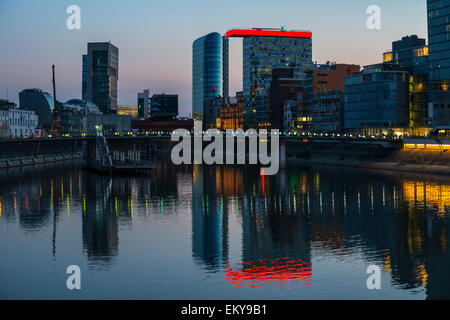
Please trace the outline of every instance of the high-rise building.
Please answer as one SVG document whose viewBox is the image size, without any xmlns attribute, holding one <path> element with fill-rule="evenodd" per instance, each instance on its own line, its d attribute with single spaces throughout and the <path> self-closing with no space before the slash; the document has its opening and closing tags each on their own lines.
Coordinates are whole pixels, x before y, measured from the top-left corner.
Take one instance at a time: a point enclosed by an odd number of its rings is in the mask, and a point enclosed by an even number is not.
<svg viewBox="0 0 450 320">
<path fill-rule="evenodd" d="M 193 115 L 194 120 L 203 121 L 205 116 L 206 103 L 209 98 L 221 97 L 224 98 L 228 97 L 229 92 L 228 55 L 228 39 L 222 36 L 218 33 L 211 33 L 194 41 L 193 46 L 193 97 L 192 101 Z"/>
<path fill-rule="evenodd" d="M 109 42 L 88 43 L 88 47 L 87 58 L 83 58 L 83 69 L 87 71 L 86 76 L 86 100 L 95 103 L 104 114 L 115 114 L 117 111 L 117 93 L 118 71 L 118 62 L 119 52 L 118 48 L 113 45 Z"/>
<path fill-rule="evenodd" d="M 243 84 L 244 106 L 244 125 L 246 128 L 267 127 L 269 122 L 268 105 L 268 92 L 272 78 L 272 69 L 279 67 L 290 67 L 294 69 L 294 78 L 301 80 L 304 79 L 306 71 L 312 66 L 312 32 L 278 30 L 270 29 L 260 29 L 244 30 L 234 29 L 227 32 L 226 37 L 243 37 Z"/>
<path fill-rule="evenodd" d="M 87 100 L 87 90 L 88 72 L 88 55 L 83 55 L 82 58 L 82 100 Z"/>
<path fill-rule="evenodd" d="M 432 118 L 433 127 L 450 124 L 450 94 L 449 90 L 450 82 L 450 7 L 450 0 L 427 0 L 428 22 L 429 60 L 429 71 L 430 93 L 429 114 Z"/>
<path fill-rule="evenodd" d="M 138 93 L 138 117 L 141 119 L 148 119 L 150 116 L 150 94 L 149 90 L 144 90 L 142 93 Z"/>
</svg>

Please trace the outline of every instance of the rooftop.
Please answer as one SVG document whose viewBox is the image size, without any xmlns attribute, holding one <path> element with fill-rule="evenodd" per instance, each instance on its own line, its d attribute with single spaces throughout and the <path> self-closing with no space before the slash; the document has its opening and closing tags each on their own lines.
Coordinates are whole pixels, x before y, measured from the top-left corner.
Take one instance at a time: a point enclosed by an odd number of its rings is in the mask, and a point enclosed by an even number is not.
<svg viewBox="0 0 450 320">
<path fill-rule="evenodd" d="M 226 33 L 226 37 L 248 37 L 252 36 L 261 37 L 276 37 L 299 38 L 312 38 L 312 32 L 308 31 L 289 31 L 282 29 L 255 28 L 253 29 L 234 29 L 230 30 Z"/>
</svg>

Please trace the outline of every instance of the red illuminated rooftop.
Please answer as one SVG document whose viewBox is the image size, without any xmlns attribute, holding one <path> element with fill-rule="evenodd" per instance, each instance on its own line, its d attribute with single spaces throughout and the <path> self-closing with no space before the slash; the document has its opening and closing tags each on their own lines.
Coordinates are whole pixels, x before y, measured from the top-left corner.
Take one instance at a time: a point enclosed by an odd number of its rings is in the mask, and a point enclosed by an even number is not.
<svg viewBox="0 0 450 320">
<path fill-rule="evenodd" d="M 226 32 L 226 37 L 248 37 L 252 36 L 267 37 L 278 37 L 299 38 L 312 38 L 312 33 L 307 31 L 288 31 L 277 29 L 278 30 L 262 29 L 233 29 Z"/>
</svg>

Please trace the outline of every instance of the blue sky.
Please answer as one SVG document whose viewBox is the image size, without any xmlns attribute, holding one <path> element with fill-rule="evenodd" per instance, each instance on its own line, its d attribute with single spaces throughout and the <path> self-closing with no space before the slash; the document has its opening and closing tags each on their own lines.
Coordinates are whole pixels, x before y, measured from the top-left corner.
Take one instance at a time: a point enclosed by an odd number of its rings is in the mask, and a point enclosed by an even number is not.
<svg viewBox="0 0 450 320">
<path fill-rule="evenodd" d="M 230 0 L 224 1 L 208 0 L 161 0 L 0 0 L 0 98 L 5 98 L 8 89 L 10 100 L 18 102 L 18 92 L 24 88 L 39 87 L 51 93 L 51 65 L 55 63 L 57 70 L 57 98 L 62 101 L 81 96 L 81 55 L 86 52 L 87 41 L 110 41 L 119 48 L 119 104 L 136 104 L 136 92 L 149 88 L 154 93 L 166 92 L 179 94 L 181 114 L 187 115 L 191 108 L 192 42 L 197 38 L 213 31 L 224 33 L 231 28 L 272 27 L 284 26 L 288 29 L 304 29 L 313 31 L 313 61 L 322 62 L 330 61 L 365 65 L 380 62 L 382 53 L 391 47 L 391 42 L 409 34 L 415 34 L 426 38 L 426 0 L 317 0 L 313 1 L 297 0 L 274 1 L 258 0 Z M 230 47 L 230 93 L 242 89 L 242 44 L 240 39 L 232 39 Z M 366 28 L 366 8 L 373 4 L 380 6 L 382 15 L 382 30 L 372 32 Z M 67 30 L 66 25 L 66 8 L 73 4 L 81 7 L 81 30 Z"/>
</svg>

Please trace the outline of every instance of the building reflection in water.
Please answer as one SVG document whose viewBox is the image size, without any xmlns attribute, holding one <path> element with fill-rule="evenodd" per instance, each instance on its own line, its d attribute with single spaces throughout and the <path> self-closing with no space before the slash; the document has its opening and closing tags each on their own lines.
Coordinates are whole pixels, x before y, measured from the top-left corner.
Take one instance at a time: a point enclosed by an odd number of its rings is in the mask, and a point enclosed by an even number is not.
<svg viewBox="0 0 450 320">
<path fill-rule="evenodd" d="M 195 261 L 209 270 L 214 271 L 228 263 L 229 248 L 228 247 L 228 216 L 229 212 L 228 203 L 228 196 L 235 195 L 241 191 L 235 188 L 242 184 L 235 180 L 240 177 L 236 173 L 236 169 L 227 167 L 207 167 L 196 165 L 193 168 L 192 178 L 193 180 L 192 194 L 193 198 L 192 203 L 192 254 Z"/>
<path fill-rule="evenodd" d="M 446 272 L 450 270 L 449 253 L 448 205 L 450 207 L 450 184 L 408 180 L 388 174 L 384 175 L 332 168 L 328 169 L 292 169 L 273 177 L 260 177 L 257 170 L 222 168 L 194 168 L 193 255 L 197 262 L 202 261 L 208 268 L 227 263 L 225 257 L 227 228 L 224 221 L 223 209 L 220 205 L 224 199 L 236 199 L 236 207 L 240 208 L 242 216 L 242 262 L 234 265 L 225 265 L 229 281 L 243 287 L 260 286 L 261 274 L 276 279 L 276 274 L 268 273 L 261 261 L 300 261 L 311 266 L 311 248 L 316 248 L 343 258 L 361 250 L 368 264 L 381 264 L 385 273 L 389 273 L 395 286 L 406 289 L 425 289 L 429 299 L 450 298 L 450 279 Z M 217 182 L 230 180 L 228 186 Z M 266 277 L 263 282 L 271 282 Z M 231 180 L 228 175 L 235 175 Z"/>
<path fill-rule="evenodd" d="M 286 278 L 284 284 L 310 284 L 310 274 L 314 272 L 313 255 L 331 254 L 340 259 L 347 259 L 357 252 L 362 254 L 366 263 L 382 265 L 384 272 L 390 275 L 393 285 L 400 288 L 425 291 L 429 299 L 450 298 L 449 223 L 450 183 L 446 180 L 385 173 L 367 173 L 350 169 L 332 168 L 290 168 L 273 177 L 261 177 L 257 168 L 220 166 L 216 167 L 198 166 L 174 169 L 167 165 L 161 165 L 154 177 L 101 176 L 72 167 L 10 170 L 0 172 L 0 223 L 17 222 L 24 232 L 31 233 L 44 229 L 51 229 L 49 243 L 54 257 L 58 255 L 58 227 L 63 219 L 78 219 L 82 224 L 82 249 L 92 267 L 106 267 L 117 262 L 120 229 L 133 229 L 133 220 L 137 215 L 176 223 L 177 208 L 187 208 L 192 215 L 192 259 L 209 272 L 224 271 L 231 285 L 245 287 L 261 285 L 279 285 L 276 279 Z M 230 219 L 233 215 L 240 224 L 242 235 L 241 261 L 230 261 Z"/>
</svg>

